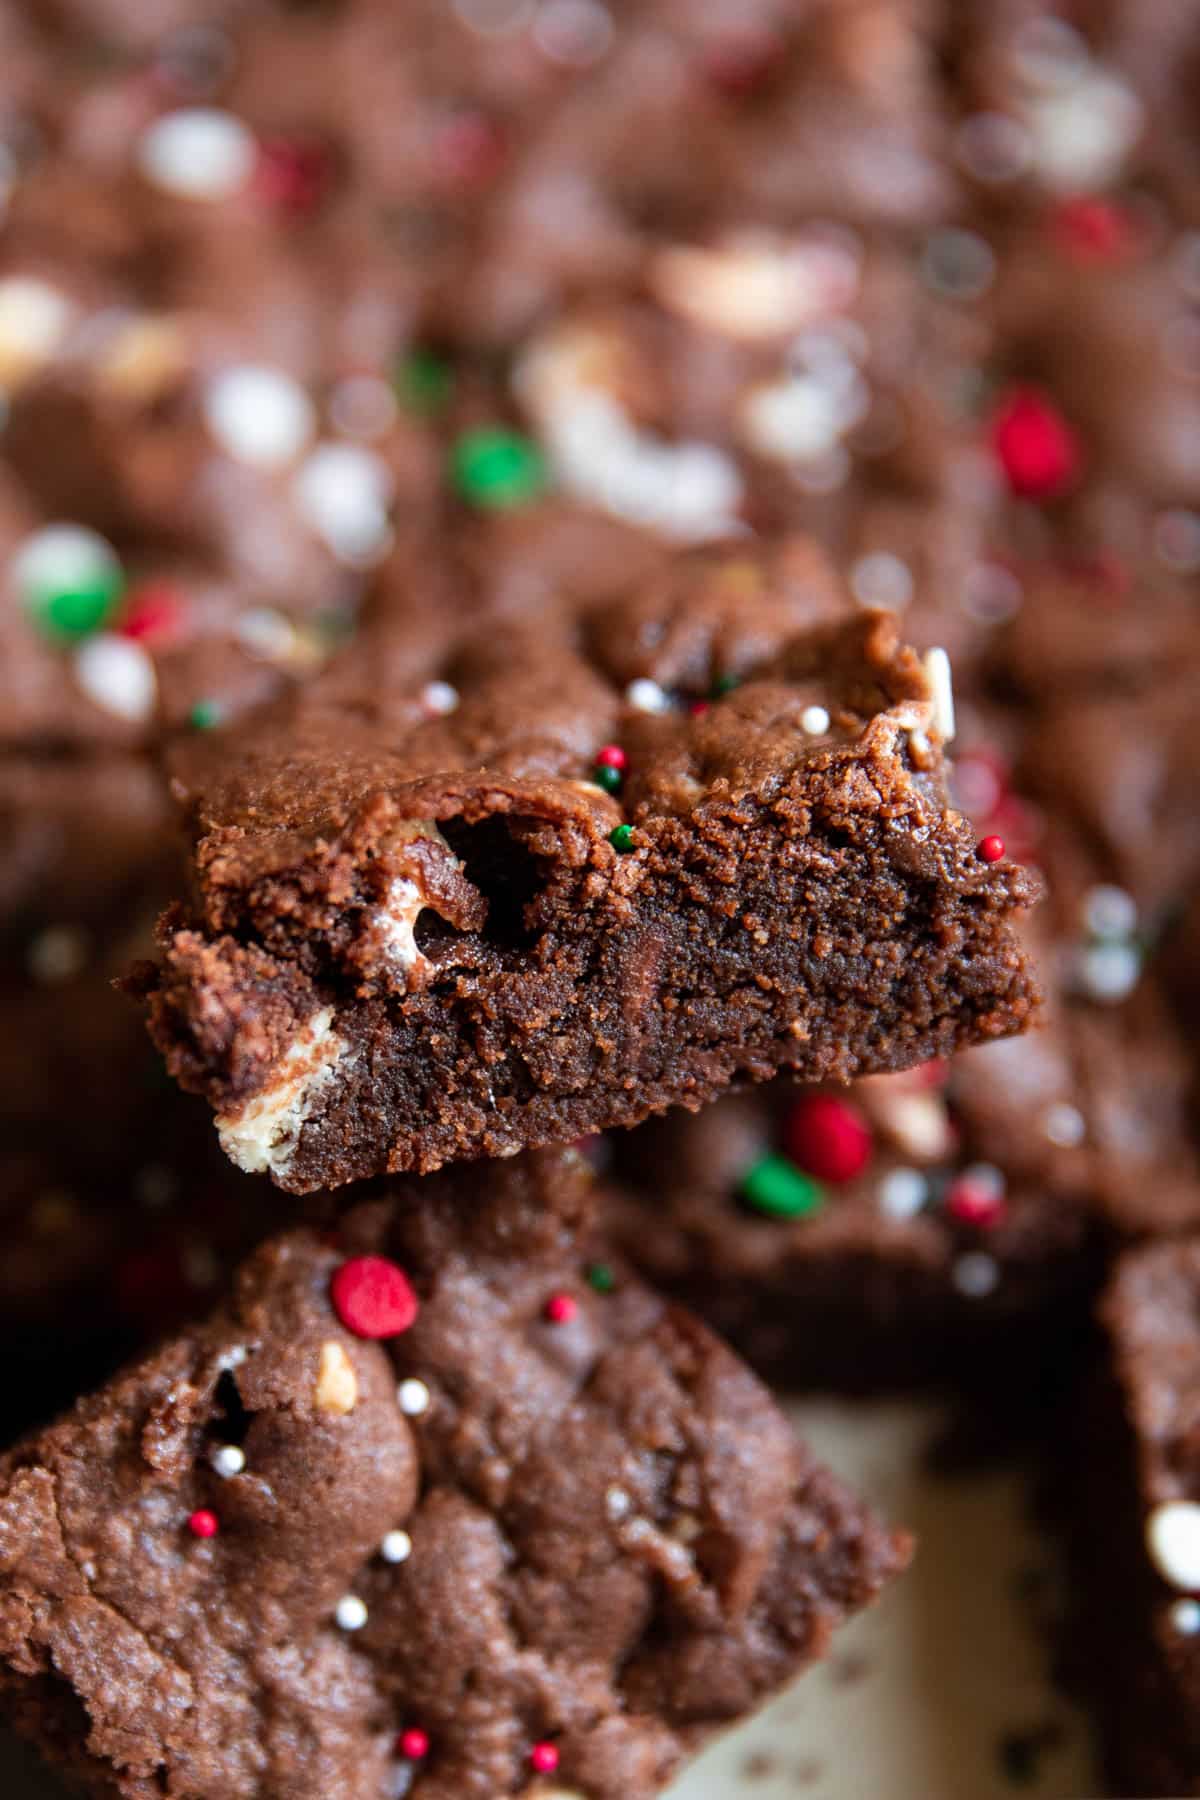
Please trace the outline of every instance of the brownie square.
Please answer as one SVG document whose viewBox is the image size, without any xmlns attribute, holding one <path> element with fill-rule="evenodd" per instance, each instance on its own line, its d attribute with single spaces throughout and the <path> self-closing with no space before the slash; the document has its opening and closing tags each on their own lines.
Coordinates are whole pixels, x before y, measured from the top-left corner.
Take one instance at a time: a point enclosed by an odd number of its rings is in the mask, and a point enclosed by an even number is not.
<svg viewBox="0 0 1200 1800">
<path fill-rule="evenodd" d="M 184 1800 L 361 1799 L 411 1792 L 424 1800 L 572 1792 L 596 1800 L 648 1800 L 709 1732 L 740 1717 L 827 1645 L 832 1629 L 904 1564 L 909 1549 L 797 1443 L 765 1390 L 702 1326 L 656 1297 L 591 1238 L 588 1174 L 569 1151 L 402 1185 L 348 1213 L 337 1236 L 300 1228 L 267 1244 L 242 1268 L 229 1301 L 206 1324 L 182 1333 L 4 1459 L 0 1472 L 0 1689 L 7 1718 L 96 1795 Z"/>
</svg>

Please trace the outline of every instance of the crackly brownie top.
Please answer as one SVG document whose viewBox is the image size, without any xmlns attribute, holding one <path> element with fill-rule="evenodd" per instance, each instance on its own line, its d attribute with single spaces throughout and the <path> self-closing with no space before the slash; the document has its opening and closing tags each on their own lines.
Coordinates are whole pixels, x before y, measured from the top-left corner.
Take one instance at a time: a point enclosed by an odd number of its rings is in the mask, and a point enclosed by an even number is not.
<svg viewBox="0 0 1200 1800">
<path fill-rule="evenodd" d="M 701 1328 L 586 1246 L 587 1186 L 578 1157 L 558 1153 L 398 1190 L 349 1214 L 337 1240 L 301 1230 L 268 1244 L 242 1271 L 232 1302 L 207 1325 L 181 1336 L 6 1459 L 0 1475 L 0 1636 L 13 1715 L 104 1793 L 238 1800 L 269 1796 L 498 1796 L 563 1790 L 613 1800 L 656 1793 L 680 1754 L 709 1728 L 740 1713 L 824 1643 L 836 1618 L 871 1595 L 902 1558 L 905 1548 L 809 1460 L 758 1383 Z M 67 1705 L 61 1684 L 74 1689 L 87 1717 Z"/>
</svg>

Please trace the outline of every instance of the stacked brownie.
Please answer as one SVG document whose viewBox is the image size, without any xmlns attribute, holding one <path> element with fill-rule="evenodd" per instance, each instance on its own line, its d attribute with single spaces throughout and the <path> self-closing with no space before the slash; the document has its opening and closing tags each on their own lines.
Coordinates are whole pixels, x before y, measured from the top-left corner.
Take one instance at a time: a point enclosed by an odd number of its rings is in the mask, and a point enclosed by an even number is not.
<svg viewBox="0 0 1200 1800">
<path fill-rule="evenodd" d="M 1076 1363 L 1097 1285 L 1127 1247 L 1200 1227 L 1195 1141 L 1195 577 L 1200 568 L 1198 147 L 1188 99 L 1200 35 L 1186 8 L 933 0 L 411 0 L 158 0 L 38 0 L 0 14 L 0 908 L 10 1026 L 0 1102 L 7 1436 L 137 1359 L 0 1463 L 0 1688 L 8 1717 L 91 1793 L 252 1800 L 312 1795 L 648 1800 L 706 1733 L 748 1712 L 903 1564 L 908 1547 L 815 1465 L 714 1327 L 771 1380 L 855 1391 L 1000 1384 L 1019 1411 Z M 1187 1491 L 1186 1255 L 1169 1244 L 1121 1262 L 1107 1310 L 1117 1356 L 1101 1408 L 1136 1445 L 1095 1465 L 1095 1553 L 1128 1573 L 1135 1723 L 1113 1766 L 1125 1789 L 1200 1791 L 1185 1655 L 1191 1573 L 1163 1622 L 1158 1526 L 1145 1561 L 1137 1519 Z"/>
</svg>

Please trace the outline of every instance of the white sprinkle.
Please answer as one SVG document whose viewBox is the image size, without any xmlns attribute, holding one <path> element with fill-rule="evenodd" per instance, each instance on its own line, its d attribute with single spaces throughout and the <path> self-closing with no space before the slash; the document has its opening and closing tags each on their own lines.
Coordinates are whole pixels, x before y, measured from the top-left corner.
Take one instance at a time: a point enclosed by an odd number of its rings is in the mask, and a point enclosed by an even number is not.
<svg viewBox="0 0 1200 1800">
<path fill-rule="evenodd" d="M 367 1623 L 368 1611 L 366 1606 L 359 1596 L 352 1594 L 346 1594 L 339 1600 L 335 1609 L 335 1619 L 338 1626 L 343 1630 L 350 1632 L 359 1630 Z"/>
<path fill-rule="evenodd" d="M 662 714 L 670 709 L 670 699 L 666 692 L 654 681 L 648 678 L 638 678 L 629 683 L 625 691 L 625 699 L 628 705 L 640 711 L 653 714 Z"/>
<path fill-rule="evenodd" d="M 399 1564 L 408 1560 L 412 1552 L 412 1541 L 409 1533 L 396 1528 L 385 1535 L 380 1546 L 380 1554 L 385 1561 L 391 1564 Z"/>
<path fill-rule="evenodd" d="M 1000 185 L 1016 179 L 1029 166 L 1032 150 L 1029 134 L 1018 121 L 1004 114 L 984 112 L 971 116 L 962 123 L 956 135 L 955 148 L 958 160 L 970 176 L 987 185 Z"/>
<path fill-rule="evenodd" d="M 1028 110 L 1032 157 L 1038 173 L 1048 184 L 1065 191 L 1090 190 L 1106 186 L 1120 171 L 1122 163 L 1141 132 L 1142 107 L 1131 89 L 1101 69 L 1066 87 L 1036 98 Z"/>
<path fill-rule="evenodd" d="M 817 705 L 810 705 L 805 708 L 801 716 L 801 726 L 805 733 L 811 736 L 822 736 L 830 729 L 830 715 L 824 707 Z"/>
<path fill-rule="evenodd" d="M 1141 958 L 1136 946 L 1123 942 L 1104 942 L 1086 948 L 1079 957 L 1079 982 L 1084 992 L 1094 1000 L 1107 1003 L 1116 1003 L 1126 998 L 1137 986 L 1141 972 Z"/>
<path fill-rule="evenodd" d="M 624 1489 L 614 1485 L 609 1487 L 605 1496 L 606 1510 L 609 1518 L 614 1521 L 619 1521 L 628 1517 L 633 1507 L 632 1498 Z"/>
<path fill-rule="evenodd" d="M 299 513 L 339 559 L 357 566 L 378 555 L 390 541 L 388 507 L 391 497 L 391 478 L 386 464 L 373 451 L 351 444 L 327 443 L 318 446 L 297 471 L 292 490 Z"/>
<path fill-rule="evenodd" d="M 1177 573 L 1191 574 L 1200 569 L 1200 515 L 1184 509 L 1173 509 L 1162 513 L 1155 519 L 1152 534 L 1153 547 L 1156 555 L 1168 568 Z"/>
<path fill-rule="evenodd" d="M 913 591 L 913 579 L 908 565 L 893 553 L 879 551 L 860 556 L 851 567 L 849 581 L 855 597 L 861 605 L 900 611 L 910 603 Z"/>
<path fill-rule="evenodd" d="M 265 366 L 241 365 L 224 370 L 211 381 L 204 399 L 204 413 L 209 430 L 223 448 L 238 461 L 265 469 L 282 467 L 296 458 L 310 439 L 316 426 L 313 407 L 303 388 L 285 372 Z"/>
<path fill-rule="evenodd" d="M 1013 573 L 999 564 L 980 563 L 973 566 L 965 575 L 962 596 L 962 607 L 969 617 L 983 624 L 1002 624 L 1013 618 L 1019 610 L 1023 599 L 1021 584 Z"/>
<path fill-rule="evenodd" d="M 153 714 L 157 696 L 157 676 L 153 661 L 140 644 L 113 633 L 100 633 L 85 641 L 74 653 L 74 674 L 79 687 L 96 704 L 108 713 L 133 723 L 143 723 Z"/>
<path fill-rule="evenodd" d="M 428 1410 L 431 1402 L 430 1390 L 424 1382 L 416 1378 L 407 1378 L 400 1383 L 397 1390 L 397 1399 L 400 1409 L 406 1416 L 413 1417 L 419 1416 Z"/>
<path fill-rule="evenodd" d="M 947 652 L 942 648 L 930 648 L 923 659 L 925 672 L 930 685 L 934 711 L 934 725 L 945 743 L 949 743 L 955 735 L 955 716 L 951 665 Z"/>
<path fill-rule="evenodd" d="M 1168 1614 L 1173 1628 L 1182 1635 L 1190 1636 L 1200 1633 L 1200 1603 L 1193 1599 L 1182 1599 L 1173 1603 Z"/>
<path fill-rule="evenodd" d="M 974 1252 L 960 1257 L 953 1266 L 951 1274 L 954 1286 L 964 1296 L 972 1298 L 983 1298 L 995 1291 L 1000 1281 L 1000 1269 L 995 1259 L 986 1253 Z"/>
<path fill-rule="evenodd" d="M 292 621 L 276 609 L 267 607 L 255 607 L 244 610 L 234 622 L 234 632 L 243 650 L 251 657 L 271 662 L 287 661 L 295 645 L 295 629 Z"/>
<path fill-rule="evenodd" d="M 257 148 L 253 134 L 234 115 L 214 107 L 181 108 L 158 119 L 142 134 L 137 147 L 137 162 L 142 175 L 157 188 L 184 198 L 216 201 L 233 195 L 246 184 L 256 164 Z"/>
<path fill-rule="evenodd" d="M 974 299 L 983 294 L 993 281 L 996 267 L 995 253 L 984 238 L 968 230 L 949 228 L 935 233 L 926 244 L 920 261 L 926 283 L 937 292 L 955 299 Z"/>
<path fill-rule="evenodd" d="M 119 563 L 110 545 L 97 533 L 85 527 L 71 524 L 57 524 L 44 527 L 27 538 L 14 557 L 10 566 L 12 580 L 27 598 L 98 584 L 110 583 L 116 588 L 120 578 Z"/>
<path fill-rule="evenodd" d="M 899 1221 L 911 1220 L 922 1208 L 928 1199 L 928 1182 L 918 1170 L 908 1167 L 899 1167 L 890 1171 L 880 1182 L 877 1193 L 879 1209 L 889 1218 Z"/>
<path fill-rule="evenodd" d="M 443 716 L 454 712 L 458 708 L 460 697 L 457 690 L 449 683 L 439 680 L 435 680 L 426 684 L 421 690 L 420 701 L 423 708 L 428 712 L 436 716 Z"/>
<path fill-rule="evenodd" d="M 1149 1515 L 1145 1524 L 1145 1545 L 1151 1561 L 1161 1576 L 1174 1587 L 1186 1590 L 1200 1589 L 1200 1504 L 1184 1501 L 1171 1501 L 1159 1505 Z"/>
<path fill-rule="evenodd" d="M 1059 1102 L 1049 1107 L 1045 1113 L 1043 1123 L 1044 1134 L 1049 1141 L 1060 1147 L 1073 1148 L 1081 1144 L 1086 1137 L 1086 1122 L 1080 1110 L 1069 1103 Z"/>
<path fill-rule="evenodd" d="M 69 980 L 85 967 L 89 952 L 89 940 L 86 933 L 77 926 L 64 925 L 46 928 L 31 941 L 27 953 L 27 966 L 34 979 L 45 985 L 54 985 Z"/>
<path fill-rule="evenodd" d="M 962 1171 L 960 1179 L 971 1188 L 990 1199 L 1000 1199 L 1006 1192 L 1006 1181 L 1003 1173 L 997 1166 L 984 1162 L 977 1162 L 967 1165 Z"/>
<path fill-rule="evenodd" d="M 334 429 L 343 435 L 357 439 L 370 440 L 384 436 L 394 423 L 398 412 L 396 396 L 390 384 L 381 377 L 368 374 L 345 377 L 334 386 L 329 398 L 329 417 Z"/>
<path fill-rule="evenodd" d="M 542 0 L 533 28 L 533 38 L 539 49 L 552 60 L 573 67 L 587 67 L 600 61 L 610 48 L 614 33 L 612 15 L 598 0 Z"/>
<path fill-rule="evenodd" d="M 47 362 L 55 353 L 66 334 L 72 312 L 70 302 L 57 290 L 36 278 L 13 276 L 0 281 L 0 386 L 21 377 Z"/>
<path fill-rule="evenodd" d="M 1137 907 L 1133 897 L 1125 890 L 1112 884 L 1098 884 L 1088 889 L 1083 900 L 1083 919 L 1089 933 L 1102 939 L 1128 938 L 1137 928 Z"/>
<path fill-rule="evenodd" d="M 218 1360 L 218 1367 L 224 1371 L 231 1371 L 244 1365 L 248 1358 L 248 1349 L 242 1345 L 233 1345 L 223 1353 Z"/>
<path fill-rule="evenodd" d="M 234 1445 L 222 1445 L 214 1451 L 211 1458 L 211 1464 L 215 1472 L 223 1478 L 231 1478 L 243 1472 L 246 1461 L 243 1449 Z"/>
</svg>

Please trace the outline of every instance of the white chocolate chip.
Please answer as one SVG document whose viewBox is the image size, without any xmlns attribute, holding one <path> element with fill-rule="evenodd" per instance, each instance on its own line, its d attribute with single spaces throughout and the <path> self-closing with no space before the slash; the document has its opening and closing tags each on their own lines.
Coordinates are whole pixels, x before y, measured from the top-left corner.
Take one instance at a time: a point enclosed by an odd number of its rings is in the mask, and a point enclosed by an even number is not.
<svg viewBox="0 0 1200 1800">
<path fill-rule="evenodd" d="M 335 1621 L 342 1630 L 353 1632 L 361 1629 L 368 1621 L 368 1608 L 358 1595 L 348 1594 L 340 1598 L 335 1609 Z"/>
<path fill-rule="evenodd" d="M 385 551 L 392 537 L 388 509 L 392 496 L 391 476 L 386 464 L 372 451 L 360 445 L 330 442 L 318 445 L 298 469 L 293 482 L 293 499 L 304 521 L 322 538 L 337 558 L 353 566 L 365 566 Z"/>
<path fill-rule="evenodd" d="M 713 248 L 678 245 L 662 247 L 651 260 L 648 283 L 662 305 L 702 328 L 744 341 L 759 342 L 790 335 L 809 323 L 846 309 L 858 288 L 859 261 L 850 245 L 831 238 L 791 241 L 759 233 L 731 236 Z"/>
<path fill-rule="evenodd" d="M 407 1378 L 399 1384 L 397 1391 L 397 1401 L 402 1413 L 410 1417 L 420 1416 L 428 1410 L 431 1400 L 430 1392 L 426 1384 L 417 1378 Z"/>
<path fill-rule="evenodd" d="M 214 201 L 229 197 L 245 186 L 256 164 L 257 152 L 254 136 L 234 115 L 214 107 L 182 108 L 158 118 L 142 135 L 137 146 L 137 163 L 142 174 L 153 186 L 183 198 Z"/>
<path fill-rule="evenodd" d="M 275 1078 L 235 1114 L 219 1115 L 215 1122 L 222 1147 L 235 1164 L 247 1172 L 284 1172 L 296 1151 L 303 1126 L 315 1108 L 323 1089 L 334 1079 L 340 1066 L 353 1056 L 349 1046 L 333 1029 L 333 1008 L 323 1008 L 303 1026 L 272 1072 Z"/>
<path fill-rule="evenodd" d="M 314 1400 L 318 1410 L 339 1416 L 347 1415 L 354 1409 L 358 1398 L 358 1380 L 354 1366 L 342 1344 L 335 1340 L 328 1340 L 321 1346 Z"/>
<path fill-rule="evenodd" d="M 1156 1506 L 1145 1522 L 1145 1544 L 1151 1561 L 1161 1576 L 1174 1587 L 1186 1590 L 1200 1590 L 1200 1504 L 1184 1501 L 1172 1501 Z"/>
</svg>

